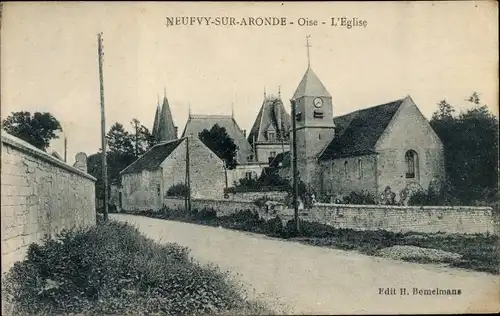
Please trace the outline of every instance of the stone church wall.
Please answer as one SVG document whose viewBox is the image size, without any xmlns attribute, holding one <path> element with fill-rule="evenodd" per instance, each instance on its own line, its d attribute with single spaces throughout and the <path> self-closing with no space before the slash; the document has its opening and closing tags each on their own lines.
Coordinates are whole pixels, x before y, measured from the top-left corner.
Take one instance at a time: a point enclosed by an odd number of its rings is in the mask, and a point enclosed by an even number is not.
<svg viewBox="0 0 500 316">
<path fill-rule="evenodd" d="M 29 244 L 41 241 L 44 235 L 53 236 L 64 229 L 70 229 L 74 227 L 86 227 L 95 225 L 96 221 L 95 194 L 95 183 L 96 179 L 84 172 L 57 159 L 21 140 L 2 132 L 1 142 L 1 231 L 2 271 L 6 271 L 17 261 L 24 259 Z"/>
<path fill-rule="evenodd" d="M 363 156 L 359 156 L 342 158 L 321 162 L 321 173 L 323 194 L 335 196 L 340 195 L 340 196 L 348 194 L 353 191 L 357 192 L 368 191 L 377 197 L 376 168 L 376 155 L 367 155 Z"/>
</svg>

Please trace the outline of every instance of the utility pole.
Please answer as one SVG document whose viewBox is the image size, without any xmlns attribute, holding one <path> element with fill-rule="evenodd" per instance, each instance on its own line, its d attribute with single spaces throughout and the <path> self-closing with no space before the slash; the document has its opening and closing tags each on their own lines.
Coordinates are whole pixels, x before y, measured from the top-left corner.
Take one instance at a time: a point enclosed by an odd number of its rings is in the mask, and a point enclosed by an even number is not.
<svg viewBox="0 0 500 316">
<path fill-rule="evenodd" d="M 64 140 L 64 162 L 68 163 L 67 162 L 67 138 L 65 133 Z"/>
<path fill-rule="evenodd" d="M 292 165 L 293 187 L 293 199 L 294 213 L 297 235 L 300 231 L 299 221 L 298 188 L 298 183 L 297 156 L 297 152 L 296 129 L 296 121 L 297 117 L 296 112 L 296 103 L 294 99 L 291 100 L 292 124 L 292 155 L 293 153 L 292 160 Z"/>
<path fill-rule="evenodd" d="M 104 196 L 104 207 L 103 211 L 104 221 L 108 221 L 108 197 L 107 164 L 106 146 L 105 127 L 105 113 L 104 94 L 103 71 L 103 57 L 104 59 L 103 46 L 102 33 L 98 33 L 98 54 L 99 68 L 100 90 L 101 118 L 101 136 L 102 158 L 102 172 Z"/>
<path fill-rule="evenodd" d="M 186 137 L 186 176 L 187 196 L 185 202 L 187 212 L 191 214 L 191 194 L 190 173 L 190 164 L 189 143 L 189 137 L 190 136 Z"/>
<path fill-rule="evenodd" d="M 139 133 L 139 124 L 140 122 L 136 119 L 134 118 L 131 123 L 133 126 L 135 130 L 135 145 L 134 149 L 136 158 L 139 156 L 138 153 Z"/>
</svg>

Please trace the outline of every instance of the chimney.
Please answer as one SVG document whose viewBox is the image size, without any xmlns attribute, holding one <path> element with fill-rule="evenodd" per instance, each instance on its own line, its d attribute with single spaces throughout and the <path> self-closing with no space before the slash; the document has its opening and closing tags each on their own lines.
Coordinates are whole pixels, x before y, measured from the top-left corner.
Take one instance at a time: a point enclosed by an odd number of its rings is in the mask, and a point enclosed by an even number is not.
<svg viewBox="0 0 500 316">
<path fill-rule="evenodd" d="M 247 137 L 246 130 L 247 129 L 243 130 L 244 137 L 246 138 Z"/>
<path fill-rule="evenodd" d="M 176 126 L 174 126 L 174 129 L 175 139 L 179 138 L 178 137 L 178 127 Z"/>
<path fill-rule="evenodd" d="M 87 169 L 87 156 L 85 153 L 81 152 L 80 152 L 76 154 L 75 158 L 75 162 L 72 166 L 86 173 L 88 172 Z"/>
</svg>

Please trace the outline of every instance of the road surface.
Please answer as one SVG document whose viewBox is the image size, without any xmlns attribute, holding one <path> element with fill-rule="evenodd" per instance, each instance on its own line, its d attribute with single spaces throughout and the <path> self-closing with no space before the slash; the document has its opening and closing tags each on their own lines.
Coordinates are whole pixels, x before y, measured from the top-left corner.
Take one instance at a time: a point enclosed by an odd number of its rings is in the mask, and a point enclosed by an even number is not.
<svg viewBox="0 0 500 316">
<path fill-rule="evenodd" d="M 267 301 L 277 310 L 285 313 L 304 314 L 358 314 L 441 313 L 492 312 L 499 311 L 500 289 L 500 276 L 432 265 L 401 262 L 383 258 L 366 256 L 353 252 L 311 246 L 289 241 L 284 241 L 254 234 L 224 229 L 129 215 L 114 214 L 110 217 L 116 220 L 125 221 L 137 227 L 147 236 L 162 243 L 173 242 L 191 248 L 193 257 L 203 263 L 215 263 L 223 269 L 238 274 L 238 278 L 249 286 L 251 297 L 259 297 Z M 460 289 L 461 295 L 413 295 L 414 288 L 419 290 L 430 289 Z M 406 295 L 401 295 L 402 288 L 406 289 Z M 387 289 L 386 293 L 396 294 L 379 294 Z"/>
</svg>

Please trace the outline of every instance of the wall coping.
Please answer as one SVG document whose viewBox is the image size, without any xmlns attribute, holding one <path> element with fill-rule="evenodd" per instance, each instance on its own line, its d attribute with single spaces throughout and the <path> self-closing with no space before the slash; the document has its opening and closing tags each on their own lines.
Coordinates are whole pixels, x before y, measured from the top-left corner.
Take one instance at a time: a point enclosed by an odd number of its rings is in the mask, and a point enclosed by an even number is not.
<svg viewBox="0 0 500 316">
<path fill-rule="evenodd" d="M 365 205 L 343 204 L 319 203 L 317 203 L 312 207 L 336 207 L 351 208 L 388 209 L 411 209 L 434 210 L 454 210 L 467 208 L 477 210 L 487 210 L 492 211 L 492 207 L 482 206 L 410 206 L 388 205 Z"/>
<path fill-rule="evenodd" d="M 254 201 L 244 200 L 230 200 L 222 199 L 204 198 L 195 198 L 197 199 L 192 199 L 192 201 L 207 201 L 214 202 L 233 203 L 249 203 L 254 204 Z"/>
<path fill-rule="evenodd" d="M 54 157 L 30 144 L 12 135 L 2 131 L 1 136 L 1 142 L 6 144 L 30 155 L 38 158 L 72 173 L 76 174 L 83 177 L 95 182 L 98 180 L 90 175 Z"/>
</svg>

